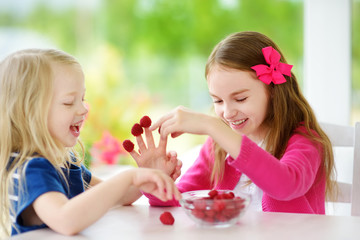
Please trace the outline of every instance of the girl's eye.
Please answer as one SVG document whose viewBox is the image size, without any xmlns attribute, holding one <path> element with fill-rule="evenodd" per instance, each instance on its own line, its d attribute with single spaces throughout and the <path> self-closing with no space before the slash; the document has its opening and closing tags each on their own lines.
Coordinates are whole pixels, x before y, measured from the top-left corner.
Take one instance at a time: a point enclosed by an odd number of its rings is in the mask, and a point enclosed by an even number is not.
<svg viewBox="0 0 360 240">
<path fill-rule="evenodd" d="M 66 106 L 72 106 L 74 104 L 72 103 L 62 103 Z"/>
<path fill-rule="evenodd" d="M 246 97 L 244 98 L 236 99 L 237 102 L 242 102 L 246 100 L 248 98 Z"/>
<path fill-rule="evenodd" d="M 223 101 L 221 100 L 213 100 L 213 103 L 221 103 Z"/>
</svg>

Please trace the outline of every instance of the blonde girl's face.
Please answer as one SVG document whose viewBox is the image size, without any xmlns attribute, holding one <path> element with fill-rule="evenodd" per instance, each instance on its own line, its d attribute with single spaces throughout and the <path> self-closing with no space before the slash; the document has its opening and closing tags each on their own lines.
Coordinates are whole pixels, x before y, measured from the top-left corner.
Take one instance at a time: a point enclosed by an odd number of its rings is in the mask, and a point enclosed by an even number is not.
<svg viewBox="0 0 360 240">
<path fill-rule="evenodd" d="M 254 141 L 259 142 L 265 138 L 268 129 L 265 126 L 264 121 L 267 115 L 269 96 L 266 86 L 262 81 L 258 80 L 255 73 L 222 67 L 215 65 L 209 73 L 207 77 L 209 92 L 213 101 L 215 113 L 222 119 L 235 131 L 240 134 L 244 134 Z"/>
<path fill-rule="evenodd" d="M 81 127 L 84 122 L 85 117 L 88 112 L 87 108 L 84 102 L 85 90 L 84 76 L 82 71 L 78 68 L 71 66 L 57 63 L 52 65 L 53 74 L 53 93 L 48 118 L 48 127 L 51 135 L 59 141 L 66 147 L 73 147 L 77 142 L 80 132 Z"/>
</svg>

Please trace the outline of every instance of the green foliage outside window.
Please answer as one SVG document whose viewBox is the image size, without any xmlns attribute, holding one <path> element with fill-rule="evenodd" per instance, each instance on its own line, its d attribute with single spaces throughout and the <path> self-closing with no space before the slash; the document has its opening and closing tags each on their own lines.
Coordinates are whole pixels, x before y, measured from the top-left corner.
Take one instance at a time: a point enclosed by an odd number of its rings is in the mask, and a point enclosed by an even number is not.
<svg viewBox="0 0 360 240">
<path fill-rule="evenodd" d="M 37 1 L 26 14 L 18 15 L 12 12 L 0 11 L 0 27 L 23 29 L 34 31 L 51 40 L 59 48 L 77 57 L 84 68 L 86 78 L 87 92 L 86 96 L 90 110 L 87 121 L 82 132 L 82 139 L 86 146 L 88 156 L 95 143 L 100 141 L 104 133 L 110 132 L 120 142 L 127 138 L 133 139 L 130 133 L 131 126 L 144 115 L 150 115 L 154 120 L 166 111 L 178 105 L 184 105 L 197 110 L 206 111 L 210 109 L 211 103 L 207 93 L 204 71 L 206 60 L 215 44 L 228 34 L 239 31 L 259 31 L 271 37 L 280 47 L 290 63 L 295 65 L 294 71 L 300 81 L 302 81 L 303 29 L 303 1 L 285 0 L 184 0 L 180 1 L 162 0 L 124 0 L 120 1 L 110 0 L 94 1 L 92 6 L 79 6 L 74 3 L 61 8 L 50 7 L 49 1 Z M 359 40 L 360 3 L 354 0 L 353 9 L 353 78 L 353 88 L 360 91 L 360 45 L 356 44 Z M 185 138 L 187 143 L 170 140 L 184 148 L 200 143 L 204 138 Z M 121 163 L 133 163 L 125 153 Z"/>
</svg>

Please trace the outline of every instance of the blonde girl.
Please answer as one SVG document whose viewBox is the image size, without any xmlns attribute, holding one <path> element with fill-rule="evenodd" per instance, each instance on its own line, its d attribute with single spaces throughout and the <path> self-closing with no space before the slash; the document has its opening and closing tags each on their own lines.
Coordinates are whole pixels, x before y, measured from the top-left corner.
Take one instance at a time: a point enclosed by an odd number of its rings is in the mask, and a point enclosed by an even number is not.
<svg viewBox="0 0 360 240">
<path fill-rule="evenodd" d="M 104 182 L 92 175 L 82 164 L 83 149 L 81 154 L 77 154 L 74 148 L 79 141 L 80 130 L 88 111 L 84 103 L 85 90 L 84 77 L 81 67 L 74 57 L 59 50 L 45 49 L 29 49 L 16 52 L 5 58 L 0 64 L 0 185 L 1 227 L 3 233 L 7 236 L 47 227 L 62 234 L 71 235 L 78 233 L 99 219 L 110 208 L 116 205 L 130 204 L 141 196 L 140 190 L 151 193 L 163 200 L 172 199 L 174 195 L 177 200 L 180 196 L 171 178 L 159 170 L 139 169 L 132 169 L 119 174 Z"/>
<path fill-rule="evenodd" d="M 252 206 L 263 211 L 325 214 L 325 196 L 332 196 L 335 188 L 333 182 L 335 171 L 331 143 L 320 127 L 312 109 L 302 94 L 295 76 L 291 71 L 292 65 L 288 64 L 277 45 L 265 35 L 255 32 L 238 32 L 230 35 L 217 44 L 208 59 L 205 72 L 209 91 L 217 117 L 191 111 L 183 107 L 179 107 L 160 118 L 149 130 L 159 128 L 163 139 L 170 134 L 175 137 L 183 133 L 201 134 L 209 136 L 196 161 L 182 177 L 177 185 L 181 192 L 202 189 L 229 189 L 249 192 L 252 196 Z M 158 152 L 157 148 L 139 144 L 141 155 L 133 152 L 132 155 L 141 166 L 155 166 L 156 159 L 143 158 L 149 152 Z M 163 202 L 149 195 L 151 205 L 178 205 L 178 201 Z M 144 141 L 138 137 L 138 143 Z"/>
</svg>

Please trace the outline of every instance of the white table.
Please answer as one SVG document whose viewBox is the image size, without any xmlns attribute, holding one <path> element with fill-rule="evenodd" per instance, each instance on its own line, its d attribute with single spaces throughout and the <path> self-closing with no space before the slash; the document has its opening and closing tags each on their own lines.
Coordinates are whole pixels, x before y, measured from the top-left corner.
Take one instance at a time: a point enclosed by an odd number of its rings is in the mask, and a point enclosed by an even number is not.
<svg viewBox="0 0 360 240">
<path fill-rule="evenodd" d="M 340 216 L 309 215 L 305 214 L 271 213 L 255 212 L 249 211 L 242 217 L 237 225 L 227 228 L 212 228 L 198 227 L 192 222 L 181 208 L 177 207 L 164 208 L 156 207 L 150 207 L 147 205 L 135 205 L 116 208 L 110 211 L 98 221 L 78 235 L 70 237 L 58 234 L 49 229 L 43 229 L 30 232 L 16 236 L 10 239 L 34 239 L 61 240 L 72 239 L 76 240 L 95 239 L 107 240 L 112 239 L 121 239 L 128 240 L 137 239 L 145 240 L 149 239 L 158 240 L 177 240 L 216 240 L 235 239 L 239 240 L 256 239 L 277 240 L 284 239 L 288 240 L 337 239 L 345 240 L 356 239 L 360 239 L 360 217 Z M 164 225 L 160 222 L 159 217 L 163 211 L 170 211 L 173 215 L 175 219 L 174 225 L 170 226 Z"/>
</svg>

